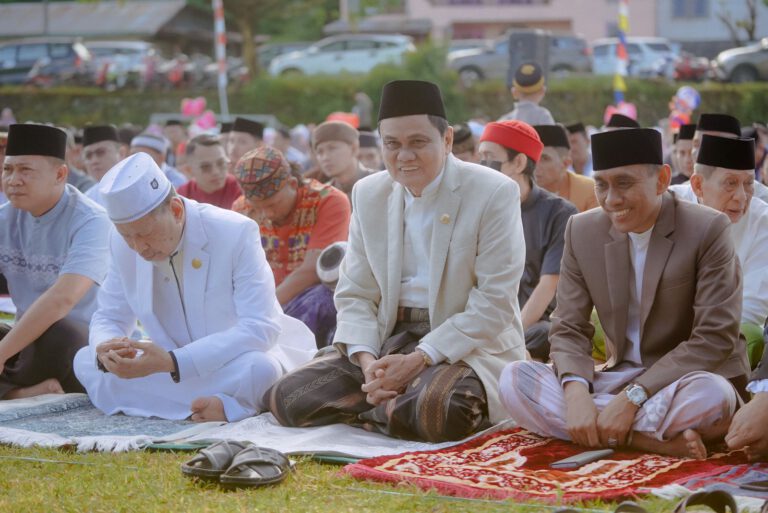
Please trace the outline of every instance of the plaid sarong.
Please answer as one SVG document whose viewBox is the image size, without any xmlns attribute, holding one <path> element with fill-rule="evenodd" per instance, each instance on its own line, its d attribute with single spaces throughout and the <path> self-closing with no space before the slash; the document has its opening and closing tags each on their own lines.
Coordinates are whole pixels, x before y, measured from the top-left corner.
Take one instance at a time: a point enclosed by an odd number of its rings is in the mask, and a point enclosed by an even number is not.
<svg viewBox="0 0 768 513">
<path fill-rule="evenodd" d="M 437 442 L 461 439 L 489 425 L 485 390 L 477 374 L 463 362 L 453 364 L 443 363 L 425 368 L 407 387 L 403 394 L 375 407 L 366 402 L 366 394 L 360 389 L 365 380 L 361 369 L 339 351 L 335 350 L 329 354 L 317 358 L 283 377 L 267 392 L 264 401 L 278 421 L 285 426 L 302 427 L 343 423 L 403 439 Z M 412 353 L 429 329 L 429 322 L 399 322 L 382 347 L 381 355 Z"/>
</svg>

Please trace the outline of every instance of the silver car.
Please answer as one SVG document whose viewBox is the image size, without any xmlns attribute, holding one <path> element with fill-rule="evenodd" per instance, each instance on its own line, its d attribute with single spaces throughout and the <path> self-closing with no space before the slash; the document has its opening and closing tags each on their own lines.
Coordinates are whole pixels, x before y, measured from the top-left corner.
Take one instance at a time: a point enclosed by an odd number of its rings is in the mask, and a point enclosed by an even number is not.
<svg viewBox="0 0 768 513">
<path fill-rule="evenodd" d="M 711 62 L 711 75 L 718 80 L 728 81 L 740 83 L 761 80 L 768 80 L 768 38 L 763 38 L 760 42 L 748 46 L 730 49 L 722 52 Z"/>
<path fill-rule="evenodd" d="M 504 79 L 508 78 L 510 64 L 513 60 L 509 53 L 510 39 L 513 33 L 509 33 L 504 36 L 489 42 L 484 48 L 450 51 L 447 57 L 447 65 L 458 72 L 462 84 L 468 86 L 479 80 L 490 79 Z M 571 35 L 547 34 L 541 30 L 541 37 L 549 38 L 548 52 L 549 72 L 557 74 L 565 74 L 579 72 L 588 72 L 590 68 L 589 46 L 585 40 L 579 37 Z"/>
</svg>

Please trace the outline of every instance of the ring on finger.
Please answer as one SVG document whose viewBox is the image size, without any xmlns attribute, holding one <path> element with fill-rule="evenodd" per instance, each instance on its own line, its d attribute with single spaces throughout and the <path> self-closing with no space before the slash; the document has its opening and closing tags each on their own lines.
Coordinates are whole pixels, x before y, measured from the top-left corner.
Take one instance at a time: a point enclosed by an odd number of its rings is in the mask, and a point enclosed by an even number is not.
<svg viewBox="0 0 768 513">
<path fill-rule="evenodd" d="M 617 447 L 618 445 L 618 440 L 615 438 L 608 437 L 607 442 L 608 447 L 613 448 Z"/>
</svg>

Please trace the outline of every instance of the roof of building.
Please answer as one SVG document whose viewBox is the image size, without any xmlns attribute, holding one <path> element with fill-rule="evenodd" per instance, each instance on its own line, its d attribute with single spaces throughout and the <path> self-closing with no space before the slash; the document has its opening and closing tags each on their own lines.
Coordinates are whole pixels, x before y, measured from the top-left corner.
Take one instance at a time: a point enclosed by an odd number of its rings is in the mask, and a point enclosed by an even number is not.
<svg viewBox="0 0 768 513">
<path fill-rule="evenodd" d="M 153 36 L 188 4 L 185 0 L 121 0 L 103 0 L 98 2 L 86 2 L 72 1 L 48 3 L 48 34 L 52 36 L 70 36 L 95 37 L 108 35 L 112 37 L 129 36 Z M 5 38 L 44 34 L 44 3 L 11 3 L 0 5 L 0 33 Z"/>
</svg>

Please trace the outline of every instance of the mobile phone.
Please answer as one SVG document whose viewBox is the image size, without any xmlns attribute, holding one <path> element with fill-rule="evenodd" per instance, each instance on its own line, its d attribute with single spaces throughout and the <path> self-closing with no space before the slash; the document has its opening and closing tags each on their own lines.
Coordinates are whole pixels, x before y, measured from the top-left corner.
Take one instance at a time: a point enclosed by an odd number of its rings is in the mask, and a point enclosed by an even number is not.
<svg viewBox="0 0 768 513">
<path fill-rule="evenodd" d="M 614 449 L 599 449 L 601 450 L 586 451 L 564 459 L 556 461 L 550 464 L 550 468 L 557 469 L 574 469 L 609 456 L 614 453 Z"/>
<path fill-rule="evenodd" d="M 753 491 L 768 492 L 768 480 L 756 480 L 758 481 L 753 481 L 745 483 L 739 485 L 740 488 Z"/>
</svg>

